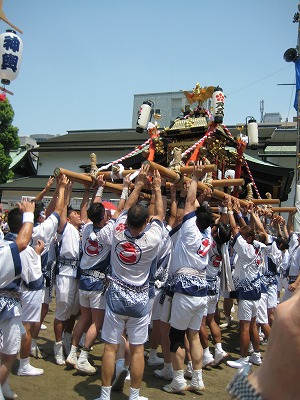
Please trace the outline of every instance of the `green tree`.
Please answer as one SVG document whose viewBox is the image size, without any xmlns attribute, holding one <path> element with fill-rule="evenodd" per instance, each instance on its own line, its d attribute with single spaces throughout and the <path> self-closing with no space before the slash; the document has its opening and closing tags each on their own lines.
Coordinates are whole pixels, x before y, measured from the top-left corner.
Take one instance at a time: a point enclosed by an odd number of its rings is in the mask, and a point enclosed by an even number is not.
<svg viewBox="0 0 300 400">
<path fill-rule="evenodd" d="M 18 133 L 18 128 L 13 126 L 12 123 L 14 116 L 14 112 L 12 107 L 8 99 L 3 100 L 5 101 L 0 101 L 0 183 L 4 183 L 8 180 L 13 178 L 13 173 L 9 169 L 12 160 L 10 156 L 10 151 L 18 148 L 20 144 Z"/>
</svg>

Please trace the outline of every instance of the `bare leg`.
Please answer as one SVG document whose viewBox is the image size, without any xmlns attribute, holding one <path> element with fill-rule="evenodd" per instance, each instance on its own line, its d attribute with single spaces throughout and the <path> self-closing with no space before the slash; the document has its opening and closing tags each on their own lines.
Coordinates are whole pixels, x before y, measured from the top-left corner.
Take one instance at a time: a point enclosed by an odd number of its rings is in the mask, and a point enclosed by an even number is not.
<svg viewBox="0 0 300 400">
<path fill-rule="evenodd" d="M 150 349 L 157 349 L 161 341 L 161 333 L 160 324 L 160 320 L 154 320 L 152 321 L 153 325 L 150 337 Z"/>
<path fill-rule="evenodd" d="M 206 325 L 206 316 L 203 316 L 201 324 L 199 333 L 201 345 L 203 346 L 201 347 L 205 349 L 207 348 L 209 344 L 208 337 L 208 333 Z"/>
<path fill-rule="evenodd" d="M 231 311 L 233 304 L 233 299 L 229 298 L 224 298 L 223 304 L 223 308 L 225 317 L 229 318 L 231 315 Z"/>
<path fill-rule="evenodd" d="M 34 323 L 27 322 L 23 322 L 23 325 L 26 332 L 22 337 L 20 353 L 20 358 L 22 359 L 29 358 L 30 356 L 31 343 L 32 339 L 31 332 L 34 328 Z"/>
<path fill-rule="evenodd" d="M 260 350 L 260 342 L 258 330 L 256 322 L 256 317 L 253 317 L 251 320 L 249 328 L 249 332 L 250 336 L 253 346 L 255 352 L 259 352 Z"/>
<path fill-rule="evenodd" d="M 250 335 L 249 331 L 250 327 L 250 321 L 240 320 L 240 352 L 242 357 L 247 357 L 249 345 L 250 343 Z"/>
<path fill-rule="evenodd" d="M 271 328 L 269 324 L 261 324 L 261 329 L 265 336 L 265 339 L 268 340 L 271 330 Z"/>
<path fill-rule="evenodd" d="M 54 325 L 55 341 L 57 342 L 61 342 L 62 340 L 62 338 L 66 321 L 62 321 L 55 318 L 54 321 Z"/>
<path fill-rule="evenodd" d="M 64 331 L 68 333 L 72 334 L 76 320 L 78 316 L 78 314 L 74 315 L 71 315 L 69 319 L 66 321 Z"/>
<path fill-rule="evenodd" d="M 203 349 L 200 342 L 199 333 L 198 331 L 187 328 L 187 336 L 190 346 L 190 351 L 194 370 L 198 370 L 202 368 Z"/>
<path fill-rule="evenodd" d="M 85 343 L 85 348 L 89 349 L 94 343 L 97 337 L 99 332 L 102 328 L 105 313 L 105 309 L 97 309 L 93 308 L 91 309 L 92 319 L 92 323 L 89 328 L 86 334 Z"/>
<path fill-rule="evenodd" d="M 42 303 L 41 318 L 41 323 L 43 323 L 46 316 L 49 310 L 49 304 L 45 303 Z"/>
<path fill-rule="evenodd" d="M 161 326 L 161 344 L 164 361 L 166 363 L 171 363 L 170 348 L 170 340 L 169 338 L 170 324 L 161 321 L 160 328 Z"/>
<path fill-rule="evenodd" d="M 172 364 L 174 371 L 181 370 L 185 369 L 184 368 L 185 353 L 185 349 L 179 347 L 176 352 L 177 353 L 173 352 L 170 353 L 171 357 Z"/>
<path fill-rule="evenodd" d="M 221 343 L 221 331 L 219 326 L 216 322 L 214 318 L 214 314 L 209 314 L 207 317 L 207 323 L 209 327 L 213 338 L 216 344 L 217 343 Z"/>
<path fill-rule="evenodd" d="M 269 308 L 267 309 L 268 313 L 268 318 L 269 326 L 271 327 L 273 323 L 274 319 L 275 312 L 275 308 L 273 307 L 274 308 Z"/>
<path fill-rule="evenodd" d="M 112 384 L 112 379 L 114 374 L 115 368 L 115 364 L 116 356 L 118 349 L 118 345 L 109 343 L 105 343 L 104 352 L 102 359 L 101 378 L 102 376 L 102 386 L 107 387 L 111 386 Z"/>
<path fill-rule="evenodd" d="M 139 389 L 141 385 L 142 377 L 143 379 L 144 367 L 144 344 L 136 345 L 129 344 L 130 351 L 131 357 L 131 365 L 130 369 L 131 385 L 132 388 Z"/>
<path fill-rule="evenodd" d="M 0 369 L 0 384 L 3 385 L 6 381 L 10 373 L 12 366 L 14 362 L 17 358 L 17 354 L 9 355 L 2 353 L 0 353 L 1 360 Z"/>
<path fill-rule="evenodd" d="M 73 331 L 72 344 L 74 346 L 78 346 L 79 343 L 83 333 L 87 331 L 91 323 L 91 309 L 86 307 L 81 307 L 81 313 L 80 317 L 75 326 Z"/>
</svg>

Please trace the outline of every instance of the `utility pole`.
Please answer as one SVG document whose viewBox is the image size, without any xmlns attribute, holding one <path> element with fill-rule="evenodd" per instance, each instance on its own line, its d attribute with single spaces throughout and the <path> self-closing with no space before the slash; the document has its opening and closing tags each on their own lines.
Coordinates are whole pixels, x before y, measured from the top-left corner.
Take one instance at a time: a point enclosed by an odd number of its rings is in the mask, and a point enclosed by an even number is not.
<svg viewBox="0 0 300 400">
<path fill-rule="evenodd" d="M 297 44 L 296 48 L 290 48 L 284 53 L 284 57 L 285 61 L 290 62 L 295 62 L 296 84 L 296 88 L 295 101 L 294 105 L 296 109 L 297 113 L 297 126 L 296 149 L 296 158 L 295 189 L 294 204 L 296 204 L 297 198 L 297 189 L 299 182 L 299 172 L 300 164 L 299 166 L 300 136 L 300 114 L 299 110 L 300 102 L 300 12 L 300 3 L 298 3 L 298 12 L 294 13 L 293 23 L 298 23 L 298 27 Z"/>
<path fill-rule="evenodd" d="M 299 183 L 299 162 L 300 140 L 300 120 L 299 122 L 300 115 L 299 111 L 300 101 L 299 103 L 300 95 L 300 91 L 298 86 L 296 82 L 296 87 L 297 109 L 297 135 L 296 156 L 296 175 L 295 196 L 295 201 L 296 203 L 297 187 Z M 299 58 L 300 38 L 300 13 L 299 15 L 300 7 L 300 3 L 298 3 L 298 11 L 294 16 L 294 18 L 293 22 L 298 24 L 297 46 L 297 58 L 295 62 L 299 62 Z M 296 81 L 297 79 L 297 72 L 296 70 Z"/>
</svg>

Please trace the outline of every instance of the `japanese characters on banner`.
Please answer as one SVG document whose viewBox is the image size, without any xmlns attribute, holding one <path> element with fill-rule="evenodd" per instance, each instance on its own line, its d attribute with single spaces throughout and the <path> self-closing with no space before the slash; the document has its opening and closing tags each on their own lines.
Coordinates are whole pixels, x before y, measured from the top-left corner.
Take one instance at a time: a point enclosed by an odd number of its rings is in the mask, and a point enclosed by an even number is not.
<svg viewBox="0 0 300 400">
<path fill-rule="evenodd" d="M 212 97 L 213 103 L 212 101 L 213 114 L 214 122 L 219 124 L 223 124 L 224 112 L 224 101 L 225 97 L 222 89 L 218 85 L 214 90 Z"/>
<path fill-rule="evenodd" d="M 0 73 L 1 83 L 4 85 L 9 85 L 11 81 L 15 79 L 18 75 L 20 68 L 21 61 L 23 49 L 23 43 L 19 36 L 12 30 L 8 30 L 0 35 Z"/>
</svg>

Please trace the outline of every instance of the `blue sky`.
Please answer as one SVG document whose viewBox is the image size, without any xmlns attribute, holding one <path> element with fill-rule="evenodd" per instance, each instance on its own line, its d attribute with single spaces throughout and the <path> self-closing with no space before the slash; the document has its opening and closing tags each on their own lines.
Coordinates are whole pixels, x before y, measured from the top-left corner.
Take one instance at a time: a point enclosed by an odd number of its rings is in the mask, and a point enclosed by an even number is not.
<svg viewBox="0 0 300 400">
<path fill-rule="evenodd" d="M 296 114 L 293 108 L 295 86 L 281 86 L 277 84 L 295 82 L 294 63 L 286 63 L 282 55 L 288 48 L 297 46 L 298 24 L 292 22 L 294 14 L 298 11 L 298 0 L 217 0 L 213 1 L 191 0 L 154 0 L 150 1 L 120 0 L 4 0 L 3 8 L 9 20 L 25 32 L 21 36 L 24 45 L 22 63 L 18 77 L 7 88 L 15 94 L 9 98 L 15 112 L 14 125 L 18 127 L 20 136 L 35 134 L 64 134 L 69 130 L 126 128 L 131 127 L 134 94 L 183 90 L 192 90 L 197 82 L 204 86 L 221 86 L 226 96 L 224 124 L 229 125 L 244 122 L 247 116 L 253 116 L 260 121 L 260 101 L 264 100 L 264 112 L 280 112 L 283 118 L 291 121 Z M 0 33 L 10 27 L 0 20 Z"/>
</svg>

